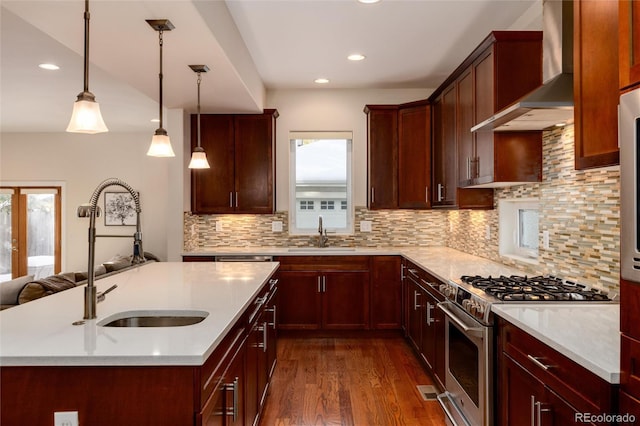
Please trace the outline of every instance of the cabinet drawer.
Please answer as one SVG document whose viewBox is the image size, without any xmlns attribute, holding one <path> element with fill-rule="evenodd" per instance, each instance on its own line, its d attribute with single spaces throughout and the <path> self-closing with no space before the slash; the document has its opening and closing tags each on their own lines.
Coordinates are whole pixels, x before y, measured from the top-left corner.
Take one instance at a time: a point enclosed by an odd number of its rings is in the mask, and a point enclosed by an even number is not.
<svg viewBox="0 0 640 426">
<path fill-rule="evenodd" d="M 326 271 L 330 271 L 334 270 L 339 271 L 343 270 L 356 271 L 360 270 L 365 271 L 369 271 L 369 256 L 352 256 L 277 256 L 274 260 L 280 262 L 280 266 L 279 270 L 284 271 L 315 271 L 319 270 Z"/>
<path fill-rule="evenodd" d="M 207 360 L 201 369 L 200 378 L 201 389 L 200 406 L 203 408 L 215 389 L 220 385 L 228 366 L 232 361 L 234 356 L 242 346 L 246 338 L 246 331 L 243 321 L 239 321 L 237 325 L 230 331 L 213 353 Z"/>
<path fill-rule="evenodd" d="M 621 387 L 625 392 L 634 397 L 640 399 L 640 341 L 623 334 L 621 337 Z"/>
<path fill-rule="evenodd" d="M 640 419 L 640 401 L 622 390 L 619 393 L 619 413 L 623 416 L 629 417 L 633 416 L 637 419 Z M 623 423 L 625 420 L 623 417 Z M 630 420 L 628 423 L 631 424 Z"/>
<path fill-rule="evenodd" d="M 614 386 L 594 374 L 517 327 L 503 320 L 500 320 L 500 337 L 503 351 L 508 354 L 517 362 L 581 412 L 612 412 L 613 390 Z"/>
</svg>

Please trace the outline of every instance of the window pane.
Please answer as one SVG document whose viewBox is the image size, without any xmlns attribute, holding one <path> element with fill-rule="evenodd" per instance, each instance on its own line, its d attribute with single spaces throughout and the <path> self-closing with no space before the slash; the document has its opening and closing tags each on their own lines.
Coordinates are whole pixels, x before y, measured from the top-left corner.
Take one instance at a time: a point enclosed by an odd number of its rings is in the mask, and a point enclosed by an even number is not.
<svg viewBox="0 0 640 426">
<path fill-rule="evenodd" d="M 519 246 L 522 248 L 538 250 L 538 211 L 531 209 L 518 209 L 519 235 Z"/>
<path fill-rule="evenodd" d="M 295 168 L 295 204 L 300 208 L 296 209 L 295 226 L 297 230 L 318 230 L 318 216 L 322 215 L 324 227 L 333 230 L 345 230 L 349 224 L 348 217 L 349 212 L 346 208 L 347 199 L 349 191 L 348 172 L 349 168 L 348 161 L 351 140 L 347 139 L 292 139 L 291 139 Z M 344 209 L 335 209 L 338 203 L 346 205 Z M 319 206 L 319 211 L 314 211 L 316 201 Z"/>
</svg>

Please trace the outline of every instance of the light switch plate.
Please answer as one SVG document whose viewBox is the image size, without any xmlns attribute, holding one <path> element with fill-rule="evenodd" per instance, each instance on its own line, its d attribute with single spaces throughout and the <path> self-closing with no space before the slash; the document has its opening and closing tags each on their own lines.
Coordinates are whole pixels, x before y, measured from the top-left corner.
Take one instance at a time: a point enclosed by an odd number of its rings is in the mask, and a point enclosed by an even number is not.
<svg viewBox="0 0 640 426">
<path fill-rule="evenodd" d="M 282 232 L 283 230 L 283 225 L 282 221 L 272 221 L 272 232 Z"/>
<path fill-rule="evenodd" d="M 78 411 L 69 411 L 67 412 L 54 412 L 54 426 L 78 426 L 79 424 L 78 415 Z"/>
<path fill-rule="evenodd" d="M 221 221 L 219 220 L 217 221 L 215 226 L 216 232 L 222 232 L 223 230 L 223 226 Z"/>
<path fill-rule="evenodd" d="M 363 232 L 372 232 L 372 222 L 363 220 L 364 221 L 360 221 L 360 231 Z"/>
<path fill-rule="evenodd" d="M 546 230 L 542 232 L 543 246 L 544 249 L 548 249 L 550 248 L 549 241 L 549 231 Z"/>
</svg>

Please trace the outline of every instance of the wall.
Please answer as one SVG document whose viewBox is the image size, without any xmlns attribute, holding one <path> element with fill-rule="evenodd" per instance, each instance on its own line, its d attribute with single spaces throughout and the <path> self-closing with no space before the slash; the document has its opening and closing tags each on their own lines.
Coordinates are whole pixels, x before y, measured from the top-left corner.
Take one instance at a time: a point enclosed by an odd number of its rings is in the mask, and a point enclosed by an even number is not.
<svg viewBox="0 0 640 426">
<path fill-rule="evenodd" d="M 12 181 L 27 184 L 31 182 L 64 182 L 63 205 L 63 271 L 78 271 L 87 269 L 87 245 L 88 219 L 76 218 L 76 207 L 83 203 L 88 203 L 95 188 L 105 179 L 113 177 L 120 178 L 140 192 L 144 249 L 157 255 L 163 259 L 167 259 L 167 220 L 169 201 L 169 191 L 158 191 L 159 186 L 166 186 L 169 178 L 168 159 L 151 158 L 145 155 L 152 134 L 122 134 L 108 133 L 92 135 L 61 133 L 3 133 L 0 155 L 0 182 Z M 96 245 L 96 263 L 101 263 L 116 254 L 129 255 L 132 250 L 132 239 L 99 238 Z M 113 233 L 133 234 L 135 227 L 104 227 L 103 217 L 97 219 L 97 234 Z M 181 224 L 181 206 L 178 206 L 179 215 L 176 224 Z M 106 190 L 120 191 L 125 189 L 115 186 Z M 104 207 L 101 195 L 99 206 Z M 179 238 L 183 228 L 179 226 Z"/>
</svg>

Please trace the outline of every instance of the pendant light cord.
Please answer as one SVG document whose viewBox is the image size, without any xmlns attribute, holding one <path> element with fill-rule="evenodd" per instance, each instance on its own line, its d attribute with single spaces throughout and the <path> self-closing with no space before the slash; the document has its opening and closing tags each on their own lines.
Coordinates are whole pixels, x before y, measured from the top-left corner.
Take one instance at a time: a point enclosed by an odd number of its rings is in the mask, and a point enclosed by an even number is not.
<svg viewBox="0 0 640 426">
<path fill-rule="evenodd" d="M 163 31 L 162 28 L 159 32 L 159 38 L 160 54 L 159 59 L 160 63 L 159 82 L 159 128 L 163 130 L 163 69 L 162 67 L 163 63 Z"/>
<path fill-rule="evenodd" d="M 197 130 L 197 146 L 201 148 L 201 128 L 200 115 L 201 111 L 200 100 L 200 92 L 201 76 L 201 72 L 198 72 L 197 75 Z"/>
<path fill-rule="evenodd" d="M 89 6 L 89 0 L 85 0 L 85 5 L 84 20 L 85 24 L 84 33 L 84 92 L 89 92 L 89 23 L 90 19 Z"/>
</svg>

